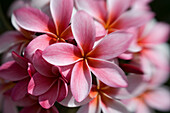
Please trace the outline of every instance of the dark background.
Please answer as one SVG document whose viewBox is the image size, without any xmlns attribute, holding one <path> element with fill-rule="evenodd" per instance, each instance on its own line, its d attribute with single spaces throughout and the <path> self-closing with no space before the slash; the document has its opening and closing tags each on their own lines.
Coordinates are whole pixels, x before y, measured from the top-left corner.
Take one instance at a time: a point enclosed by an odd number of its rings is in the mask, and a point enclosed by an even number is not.
<svg viewBox="0 0 170 113">
<path fill-rule="evenodd" d="M 151 9 L 154 13 L 155 11 L 156 16 L 155 17 L 157 21 L 165 22 L 169 24 L 170 24 L 170 0 L 152 0 L 154 1 L 150 3 Z M 0 0 L 0 34 L 1 34 L 6 31 L 14 29 L 11 24 L 11 21 L 9 17 L 7 17 L 7 12 L 10 5 L 14 0 Z M 156 113 L 170 113 L 170 112 L 162 112 L 156 111 Z M 166 85 L 170 86 L 170 79 L 166 84 Z M 168 42 L 170 45 L 170 40 Z M 76 112 L 73 110 L 72 113 L 73 113 L 73 111 Z M 161 100 L 161 97 L 160 98 Z"/>
</svg>

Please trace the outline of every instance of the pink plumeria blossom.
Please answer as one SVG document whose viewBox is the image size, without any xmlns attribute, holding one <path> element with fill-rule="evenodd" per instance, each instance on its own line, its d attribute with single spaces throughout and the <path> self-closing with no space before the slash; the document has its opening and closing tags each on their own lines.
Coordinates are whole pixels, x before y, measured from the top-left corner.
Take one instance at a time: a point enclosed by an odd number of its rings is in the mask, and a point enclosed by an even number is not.
<svg viewBox="0 0 170 113">
<path fill-rule="evenodd" d="M 86 13 L 82 11 L 79 12 L 74 15 L 72 25 L 72 31 L 75 39 L 78 45 L 79 46 L 75 46 L 71 44 L 65 43 L 57 43 L 52 45 L 48 47 L 44 50 L 42 55 L 45 60 L 50 63 L 54 65 L 60 66 L 64 66 L 75 63 L 72 71 L 71 80 L 71 88 L 73 95 L 78 102 L 79 102 L 86 98 L 91 88 L 92 80 L 90 71 L 91 72 L 93 72 L 96 77 L 106 84 L 113 87 L 125 87 L 127 86 L 126 77 L 121 69 L 115 64 L 111 62 L 110 62 L 106 60 L 112 59 L 116 57 L 123 52 L 127 50 L 126 49 L 129 45 L 130 40 L 131 42 L 131 34 L 126 33 L 122 32 L 118 33 L 114 33 L 109 35 L 103 40 L 94 48 L 93 48 L 95 40 L 95 27 L 93 21 L 93 19 Z"/>
<path fill-rule="evenodd" d="M 38 50 L 37 50 L 34 55 L 33 60 L 33 62 L 32 60 L 34 66 L 37 71 L 33 76 L 29 82 L 28 87 L 28 93 L 32 94 L 30 95 L 38 96 L 39 102 L 42 107 L 47 109 L 53 106 L 56 101 L 60 102 L 61 101 L 67 96 L 68 89 L 67 88 L 67 81 L 60 73 L 58 67 L 52 65 L 48 63 L 42 59 L 42 51 Z"/>
<path fill-rule="evenodd" d="M 60 41 L 64 41 L 70 38 L 72 38 L 72 34 L 70 25 L 69 25 L 72 13 L 73 6 L 73 2 L 72 0 L 66 1 L 68 0 L 51 0 L 50 3 L 50 9 L 52 17 L 52 19 L 44 13 L 37 9 L 29 7 L 27 8 L 23 8 L 19 9 L 14 12 L 14 16 L 16 19 L 16 23 L 22 28 L 30 31 L 42 33 L 48 34 L 46 35 L 39 36 L 44 38 L 38 38 L 30 44 L 28 46 L 25 53 L 25 56 L 31 61 L 32 56 L 34 52 L 38 49 L 42 50 L 42 48 L 36 48 L 40 45 L 44 46 L 43 45 L 42 42 L 44 42 L 45 43 L 44 48 L 48 43 L 48 45 L 51 44 L 51 40 L 52 40 L 56 42 Z"/>
<path fill-rule="evenodd" d="M 150 107 L 158 110 L 165 111 L 169 111 L 170 109 L 170 100 L 169 102 L 170 96 L 170 92 L 168 88 L 162 85 L 167 79 L 168 75 L 162 71 L 158 70 L 155 70 L 155 72 L 151 79 L 146 81 L 145 79 L 142 79 L 142 83 L 141 81 L 140 84 L 136 85 L 139 87 L 137 93 L 133 95 L 136 97 L 130 99 L 124 100 L 123 101 L 126 105 L 130 111 L 132 111 L 136 113 L 152 113 Z M 130 74 L 129 76 L 131 76 Z M 131 82 L 133 82 L 132 80 Z"/>
<path fill-rule="evenodd" d="M 94 19 L 104 26 L 104 28 L 109 32 L 107 33 L 113 32 L 117 30 L 123 30 L 127 29 L 131 27 L 138 27 L 142 25 L 152 18 L 154 14 L 148 11 L 135 10 L 131 10 L 127 11 L 131 4 L 131 0 L 93 0 L 75 0 L 76 6 L 78 10 L 83 10 L 87 12 L 92 16 L 94 17 Z M 143 16 L 144 15 L 146 16 Z"/>
</svg>

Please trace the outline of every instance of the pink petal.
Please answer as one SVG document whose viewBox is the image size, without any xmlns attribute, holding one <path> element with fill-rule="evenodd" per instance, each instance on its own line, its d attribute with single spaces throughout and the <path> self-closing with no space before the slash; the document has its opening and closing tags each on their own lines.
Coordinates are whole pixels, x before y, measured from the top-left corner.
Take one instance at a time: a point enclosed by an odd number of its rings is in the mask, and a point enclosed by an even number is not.
<svg viewBox="0 0 170 113">
<path fill-rule="evenodd" d="M 95 20 L 96 32 L 96 40 L 98 40 L 104 37 L 107 33 L 107 32 L 104 27 L 103 25 L 96 21 Z"/>
<path fill-rule="evenodd" d="M 72 64 L 78 61 L 78 59 L 79 61 L 81 57 L 81 53 L 79 49 L 80 48 L 78 48 L 75 46 L 71 44 L 67 43 L 58 43 L 54 44 L 48 47 L 43 51 L 42 56 L 46 61 L 54 65 L 61 66 Z"/>
<path fill-rule="evenodd" d="M 28 84 L 30 79 L 28 78 L 26 79 L 25 79 L 21 81 L 20 81 L 17 83 L 16 84 L 14 88 L 13 87 L 11 96 L 14 101 L 20 100 L 20 99 L 24 98 L 25 95 L 26 97 Z"/>
<path fill-rule="evenodd" d="M 123 71 L 115 64 L 107 61 L 94 59 L 93 58 L 89 58 L 88 60 L 88 64 L 90 68 L 90 69 L 99 80 L 101 80 L 101 81 L 109 86 L 114 87 L 127 87 L 126 77 Z"/>
<path fill-rule="evenodd" d="M 64 30 L 60 36 L 61 37 L 65 40 L 73 39 L 73 33 L 72 35 L 71 25 L 69 26 Z"/>
<path fill-rule="evenodd" d="M 106 5 L 106 4 L 104 0 L 99 1 L 91 0 L 75 0 L 76 6 L 79 10 L 83 10 L 86 11 L 92 16 L 96 19 L 102 22 L 104 22 L 106 18 L 106 7 L 105 9 Z"/>
<path fill-rule="evenodd" d="M 144 103 L 140 101 L 139 101 L 136 109 L 136 113 L 152 113 L 149 107 Z"/>
<path fill-rule="evenodd" d="M 60 102 L 59 103 L 64 106 L 69 107 L 76 107 L 87 104 L 88 103 L 91 101 L 93 100 L 91 99 L 94 99 L 89 96 L 86 97 L 83 101 L 79 102 L 76 101 L 72 94 L 70 87 L 68 87 L 69 89 L 68 90 L 68 94 L 66 98 Z M 96 94 L 95 96 L 97 96 Z"/>
<path fill-rule="evenodd" d="M 37 103 L 37 100 L 36 99 L 32 99 L 32 96 L 30 95 L 26 95 L 25 97 L 19 100 L 15 101 L 16 105 L 19 106 L 25 107 L 30 106 L 31 106 Z M 35 97 L 34 96 L 34 98 L 35 98 Z"/>
<path fill-rule="evenodd" d="M 47 15 L 40 11 L 40 10 L 29 7 L 25 8 L 21 8 L 17 10 L 15 10 L 14 15 L 16 19 L 18 25 L 27 30 L 35 32 L 39 32 L 52 34 L 55 33 L 55 28 L 53 23 Z"/>
<path fill-rule="evenodd" d="M 37 96 L 42 94 L 48 91 L 53 84 L 55 83 L 55 79 L 53 78 L 45 77 L 45 76 L 38 74 L 40 73 L 35 73 L 33 77 L 31 79 L 28 85 L 28 93 L 33 94 L 31 95 Z"/>
<path fill-rule="evenodd" d="M 78 45 L 82 50 L 82 53 L 83 55 L 89 52 L 92 48 L 94 44 L 95 40 L 95 25 L 93 20 L 88 14 L 83 11 L 80 11 L 78 12 L 74 15 L 72 25 L 71 24 L 73 34 L 76 41 Z"/>
<path fill-rule="evenodd" d="M 57 83 L 53 84 L 53 85 L 47 92 L 40 96 L 39 97 L 39 103 L 43 108 L 48 109 L 53 106 L 57 99 L 61 90 L 60 87 L 62 88 L 60 85 L 62 84 L 58 84 Z M 63 91 L 62 93 L 64 93 Z"/>
<path fill-rule="evenodd" d="M 50 45 L 56 42 L 56 39 L 52 38 L 47 35 L 41 35 L 37 37 L 29 43 L 25 51 L 25 57 L 29 59 L 31 61 L 32 61 L 32 57 L 36 50 L 38 49 L 43 50 Z"/>
<path fill-rule="evenodd" d="M 12 61 L 10 61 L 4 64 L 0 67 L 0 77 L 4 79 L 12 81 L 16 81 L 21 80 L 27 77 L 28 77 L 27 69 L 26 71 L 24 68 L 20 67 L 20 64 L 19 66 L 16 62 Z"/>
<path fill-rule="evenodd" d="M 83 61 L 79 61 L 81 62 L 77 62 L 74 67 L 73 67 L 71 80 L 70 85 L 73 96 L 76 100 L 76 101 L 80 102 L 84 100 L 88 95 L 90 91 L 92 85 L 92 81 L 91 74 L 88 68 L 86 63 Z"/>
<path fill-rule="evenodd" d="M 144 24 L 150 20 L 153 16 L 153 13 L 146 11 L 130 10 L 132 11 L 128 11 L 122 14 L 111 26 L 112 27 L 118 29 L 126 29 L 132 27 L 138 27 Z M 143 16 L 144 15 L 146 16 Z"/>
<path fill-rule="evenodd" d="M 130 0 L 125 0 L 127 1 L 121 0 L 107 0 L 107 4 L 108 16 L 108 22 L 110 22 L 110 24 L 118 17 L 126 10 L 129 8 L 130 4 Z"/>
<path fill-rule="evenodd" d="M 6 51 L 12 47 L 13 46 L 20 43 L 27 41 L 27 39 L 20 33 L 16 31 L 9 31 L 7 32 L 6 32 L 0 36 L 0 53 L 2 53 Z"/>
<path fill-rule="evenodd" d="M 106 113 L 129 113 L 129 112 L 126 108 L 121 102 L 117 100 L 113 100 L 103 95 L 101 97 L 101 107 L 103 112 Z"/>
<path fill-rule="evenodd" d="M 58 93 L 57 102 L 59 102 L 63 100 L 67 95 L 68 94 L 68 90 L 67 83 L 63 80 L 60 78 L 58 81 L 57 86 L 58 84 Z"/>
<path fill-rule="evenodd" d="M 144 95 L 145 100 L 147 104 L 153 108 L 158 109 L 156 110 L 166 111 L 170 110 L 170 93 L 169 88 L 167 88 L 161 87 L 163 88 L 158 88 L 147 93 L 145 94 L 147 95 Z"/>
<path fill-rule="evenodd" d="M 77 112 L 78 113 L 101 113 L 101 104 L 100 106 L 101 102 L 99 101 L 101 101 L 99 96 L 97 96 L 97 97 L 93 99 L 93 100 L 79 108 Z"/>
<path fill-rule="evenodd" d="M 51 13 L 55 24 L 57 29 L 57 34 L 60 35 L 68 26 L 69 25 L 72 13 L 73 5 L 73 0 L 68 0 L 70 1 L 66 0 L 56 0 L 58 1 L 54 0 L 51 0 L 50 5 Z"/>
<path fill-rule="evenodd" d="M 25 69 L 29 68 L 28 67 L 28 60 L 26 58 L 22 57 L 16 53 L 14 52 L 12 52 L 13 59 L 14 59 L 16 63 Z"/>
<path fill-rule="evenodd" d="M 89 57 L 104 59 L 110 59 L 114 58 L 118 56 L 122 53 L 126 51 L 129 46 L 130 43 L 132 39 L 132 35 L 128 33 L 124 32 L 115 32 L 113 33 L 112 33 L 108 35 L 104 38 L 103 39 L 97 46 L 96 44 L 96 47 L 89 53 L 88 54 Z"/>
<path fill-rule="evenodd" d="M 150 32 L 147 34 L 146 39 L 145 37 L 142 41 L 141 39 L 141 43 L 143 43 L 152 46 L 150 45 L 160 44 L 166 42 L 168 40 L 168 36 L 170 32 L 169 33 L 170 29 L 169 25 L 168 25 L 164 23 L 156 23 L 158 24 L 154 25 Z"/>
<path fill-rule="evenodd" d="M 55 77 L 55 76 L 52 72 L 52 66 L 54 66 L 50 64 L 45 61 L 42 57 L 42 51 L 41 50 L 37 50 L 34 55 L 33 58 L 33 60 L 32 61 L 34 66 L 37 71 L 38 72 L 42 75 L 46 76 L 47 77 Z"/>
</svg>

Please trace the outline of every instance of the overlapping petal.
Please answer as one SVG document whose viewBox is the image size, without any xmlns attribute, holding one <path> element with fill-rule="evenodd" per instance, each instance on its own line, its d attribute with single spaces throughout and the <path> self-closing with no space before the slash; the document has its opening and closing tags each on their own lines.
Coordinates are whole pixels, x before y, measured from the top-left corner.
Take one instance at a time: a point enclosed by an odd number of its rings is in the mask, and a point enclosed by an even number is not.
<svg viewBox="0 0 170 113">
<path fill-rule="evenodd" d="M 70 1 L 66 0 L 56 0 L 58 1 L 54 0 L 51 0 L 50 4 L 50 8 L 53 19 L 57 29 L 58 35 L 62 33 L 67 27 L 69 25 L 72 13 L 73 7 L 73 0 L 68 0 Z"/>
<path fill-rule="evenodd" d="M 28 85 L 28 93 L 33 94 L 31 95 L 37 96 L 42 94 L 48 91 L 55 82 L 55 79 L 47 77 L 44 76 L 39 74 L 40 73 L 35 73 L 33 77 L 31 79 Z"/>
<path fill-rule="evenodd" d="M 99 80 L 101 80 L 101 81 L 109 86 L 114 87 L 127 87 L 127 79 L 123 71 L 115 64 L 107 61 L 101 60 L 90 58 L 88 60 L 88 64 L 90 68 L 90 69 Z"/>
<path fill-rule="evenodd" d="M 73 67 L 71 80 L 70 85 L 72 93 L 75 99 L 79 102 L 80 102 L 85 99 L 88 95 L 91 89 L 92 83 L 92 78 L 90 72 L 86 63 L 87 62 L 81 61 L 80 61 L 76 63 L 74 67 Z"/>
<path fill-rule="evenodd" d="M 46 61 L 54 65 L 60 66 L 72 64 L 80 60 L 81 56 L 81 52 L 80 52 L 79 48 L 78 48 L 75 46 L 71 44 L 65 43 L 58 43 L 54 44 L 48 47 L 43 51 L 42 56 Z"/>
<path fill-rule="evenodd" d="M 18 25 L 27 30 L 35 32 L 39 32 L 52 34 L 55 33 L 55 27 L 51 19 L 45 14 L 39 10 L 34 8 L 29 7 L 27 8 L 23 8 L 17 9 L 14 13 L 14 15 L 16 19 Z"/>
<path fill-rule="evenodd" d="M 95 27 L 92 17 L 91 17 L 86 13 L 84 11 L 80 11 L 78 12 L 74 15 L 72 25 L 71 24 L 73 35 L 78 45 L 82 51 L 82 54 L 85 54 L 89 52 L 92 48 L 94 44 L 95 38 Z"/>
<path fill-rule="evenodd" d="M 88 52 L 88 57 L 103 59 L 111 59 L 116 57 L 127 50 L 132 39 L 132 35 L 128 33 L 124 32 L 115 32 L 117 33 L 112 33 L 108 35 L 97 45 L 96 46 L 89 54 Z"/>
</svg>

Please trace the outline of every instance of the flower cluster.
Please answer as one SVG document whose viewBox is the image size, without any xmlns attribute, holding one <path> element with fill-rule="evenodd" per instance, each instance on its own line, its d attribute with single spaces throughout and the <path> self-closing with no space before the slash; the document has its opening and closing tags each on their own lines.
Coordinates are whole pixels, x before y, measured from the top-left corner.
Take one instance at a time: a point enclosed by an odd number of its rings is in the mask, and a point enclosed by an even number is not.
<svg viewBox="0 0 170 113">
<path fill-rule="evenodd" d="M 59 113 L 58 104 L 68 107 L 79 107 L 76 113 L 152 113 L 151 108 L 164 111 L 170 110 L 170 91 L 163 84 L 167 81 L 170 69 L 169 64 L 169 48 L 166 43 L 170 29 L 169 25 L 161 22 L 157 22 L 154 18 L 154 14 L 150 9 L 148 3 L 152 0 L 27 0 L 29 1 L 19 0 L 12 5 L 9 12 L 11 16 L 12 23 L 16 30 L 6 32 L 0 36 L 0 51 L 3 63 L 0 67 L 0 95 L 3 100 L 1 105 L 3 113 Z"/>
</svg>

